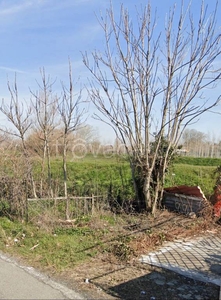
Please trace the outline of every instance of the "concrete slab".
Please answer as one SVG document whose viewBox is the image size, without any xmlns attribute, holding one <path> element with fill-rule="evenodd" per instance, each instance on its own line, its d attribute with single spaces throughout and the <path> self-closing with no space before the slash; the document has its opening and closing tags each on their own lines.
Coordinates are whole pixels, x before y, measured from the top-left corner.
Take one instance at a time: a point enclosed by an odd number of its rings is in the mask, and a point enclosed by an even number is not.
<svg viewBox="0 0 221 300">
<path fill-rule="evenodd" d="M 208 234 L 206 236 L 186 241 L 178 240 L 174 242 L 170 242 L 166 244 L 161 248 L 157 251 L 149 253 L 146 255 L 142 255 L 140 260 L 141 262 L 171 270 L 182 275 L 189 277 L 193 279 L 198 280 L 205 282 L 209 282 L 215 284 L 219 286 L 221 285 L 221 236 L 214 234 Z"/>
</svg>

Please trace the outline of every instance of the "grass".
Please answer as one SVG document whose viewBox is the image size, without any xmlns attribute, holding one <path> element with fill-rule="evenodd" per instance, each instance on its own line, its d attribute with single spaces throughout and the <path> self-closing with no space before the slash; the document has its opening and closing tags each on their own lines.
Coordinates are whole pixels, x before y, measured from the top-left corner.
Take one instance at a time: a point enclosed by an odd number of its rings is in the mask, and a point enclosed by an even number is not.
<svg viewBox="0 0 221 300">
<path fill-rule="evenodd" d="M 115 198 L 122 194 L 126 197 L 134 196 L 130 167 L 128 162 L 123 158 L 120 159 L 116 156 L 109 158 L 103 156 L 93 157 L 91 154 L 82 159 L 70 159 L 67 164 L 68 186 L 68 191 L 70 195 L 84 196 L 93 194 L 97 195 L 110 194 Z M 58 181 L 62 195 L 63 178 L 62 163 L 61 158 L 55 158 L 51 160 L 52 173 L 52 177 L 56 185 Z M 35 167 L 35 177 L 36 183 L 40 178 L 40 170 L 38 164 Z"/>
<path fill-rule="evenodd" d="M 182 156 L 178 156 L 175 160 L 175 164 L 184 164 L 198 166 L 216 166 L 221 165 L 221 158 L 210 158 L 194 157 Z"/>
<path fill-rule="evenodd" d="M 67 165 L 68 175 L 68 188 L 69 194 L 81 196 L 90 195 L 92 194 L 99 195 L 109 194 L 113 198 L 134 199 L 134 194 L 131 173 L 129 164 L 125 157 L 119 158 L 118 156 L 106 157 L 100 155 L 96 157 L 88 155 L 81 159 L 76 159 L 70 158 Z M 209 195 L 213 192 L 213 188 L 215 184 L 215 180 L 213 173 L 217 166 L 221 164 L 221 159 L 211 158 L 197 158 L 180 156 L 176 158 L 174 163 L 167 174 L 166 179 L 166 186 L 177 185 L 199 185 L 204 190 L 205 194 Z M 62 186 L 62 181 L 63 177 L 62 172 L 62 163 L 61 158 L 56 158 L 52 160 L 52 176 L 54 180 L 60 181 L 59 185 Z M 37 173 L 35 177 L 39 177 Z M 61 188 L 61 194 L 63 193 Z"/>
<path fill-rule="evenodd" d="M 108 212 L 104 213 L 100 213 L 94 216 L 84 216 L 76 219 L 70 224 L 63 225 L 58 222 L 51 223 L 51 225 L 45 227 L 40 224 L 26 224 L 15 220 L 13 221 L 5 217 L 0 217 L 0 250 L 23 258 L 30 263 L 35 266 L 48 269 L 57 272 L 61 272 L 75 267 L 81 263 L 86 261 L 94 257 L 99 253 L 112 253 L 122 260 L 126 259 L 132 252 L 129 243 L 134 237 L 125 237 L 122 233 L 123 224 L 127 224 L 127 220 L 123 220 L 122 216 L 115 216 Z"/>
<path fill-rule="evenodd" d="M 124 263 L 132 260 L 146 251 L 151 250 L 161 245 L 165 241 L 170 241 L 175 238 L 182 237 L 209 229 L 212 225 L 209 220 L 203 219 L 193 219 L 184 218 L 162 210 L 154 219 L 152 215 L 122 215 L 115 215 L 109 212 L 99 212 L 93 216 L 84 216 L 76 219 L 65 225 L 57 221 L 51 222 L 46 228 L 42 223 L 32 224 L 28 224 L 20 222 L 16 220 L 12 221 L 5 217 L 0 217 L 0 249 L 5 252 L 22 258 L 29 264 L 40 269 L 47 270 L 53 273 L 60 273 L 77 268 L 82 264 L 89 264 L 93 261 L 97 260 L 102 268 L 102 259 L 109 259 Z"/>
<path fill-rule="evenodd" d="M 209 197 L 213 192 L 213 188 L 215 185 L 215 181 L 214 172 L 216 168 L 213 166 L 201 166 L 197 165 L 181 164 L 174 164 L 174 166 L 172 167 L 167 175 L 166 180 L 166 186 L 185 185 L 192 186 L 196 186 L 194 185 L 200 186 L 203 191 L 205 195 Z"/>
<path fill-rule="evenodd" d="M 0 220 L 1 224 L 0 229 L 0 249 L 9 253 L 19 255 L 44 267 L 48 267 L 60 271 L 70 268 L 96 254 L 96 251 L 85 251 L 86 248 L 90 249 L 94 244 L 96 240 L 95 234 L 93 232 L 88 226 L 64 229 L 60 228 L 48 228 L 49 230 L 44 230 L 33 224 L 26 224 L 16 221 L 12 221 L 5 217 L 1 217 Z"/>
<path fill-rule="evenodd" d="M 100 253 L 112 253 L 121 260 L 126 259 L 132 252 L 129 243 L 133 238 L 133 236 L 125 236 L 123 227 L 133 222 L 138 222 L 139 216 L 116 215 L 109 212 L 100 212 L 92 216 L 83 216 L 75 219 L 70 223 L 59 223 L 59 220 L 54 219 L 47 223 L 38 222 L 35 224 L 28 223 L 23 223 L 16 220 L 11 220 L 5 217 L 0 217 L 0 249 L 11 254 L 15 254 L 38 266 L 51 269 L 59 272 L 64 270 L 73 268 L 82 262 L 84 262 Z"/>
</svg>

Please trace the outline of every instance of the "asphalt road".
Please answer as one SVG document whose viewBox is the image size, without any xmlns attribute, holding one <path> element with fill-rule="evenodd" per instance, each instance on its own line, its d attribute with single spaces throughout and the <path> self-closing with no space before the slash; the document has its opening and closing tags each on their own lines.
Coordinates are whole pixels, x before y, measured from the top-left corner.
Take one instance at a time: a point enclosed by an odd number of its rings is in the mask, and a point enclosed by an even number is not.
<svg viewBox="0 0 221 300">
<path fill-rule="evenodd" d="M 54 281 L 30 267 L 21 266 L 20 264 L 4 255 L 0 253 L 0 299 L 65 299 L 85 299 L 83 296 L 70 289 L 65 286 Z"/>
</svg>

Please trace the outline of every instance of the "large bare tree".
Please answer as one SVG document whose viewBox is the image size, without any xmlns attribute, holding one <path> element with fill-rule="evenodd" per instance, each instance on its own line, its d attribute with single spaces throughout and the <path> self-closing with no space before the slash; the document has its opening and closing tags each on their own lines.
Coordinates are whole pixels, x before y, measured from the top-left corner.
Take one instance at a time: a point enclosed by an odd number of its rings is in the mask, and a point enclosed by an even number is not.
<svg viewBox="0 0 221 300">
<path fill-rule="evenodd" d="M 217 3 L 210 15 L 203 1 L 199 7 L 199 13 L 191 13 L 191 4 L 186 9 L 183 0 L 179 11 L 175 6 L 169 10 L 165 23 L 165 29 L 157 29 L 157 12 L 151 8 L 150 3 L 144 8 L 137 12 L 137 18 L 132 20 L 127 9 L 122 6 L 119 18 L 115 17 L 113 6 L 109 8 L 99 21 L 104 33 L 105 43 L 105 48 L 104 52 L 96 50 L 89 55 L 86 51 L 83 55 L 83 62 L 92 75 L 88 91 L 92 101 L 98 109 L 96 117 L 112 126 L 125 146 L 129 157 L 135 189 L 139 205 L 155 213 L 157 205 L 161 200 L 166 170 L 172 158 L 181 135 L 186 126 L 205 112 L 218 104 L 220 100 L 220 93 L 214 89 L 221 76 L 219 62 L 221 50 L 220 46 L 221 36 L 220 31 L 216 32 Z M 213 99 L 206 98 L 205 89 L 213 89 Z"/>
<path fill-rule="evenodd" d="M 66 200 L 66 218 L 68 219 L 70 218 L 69 205 L 69 200 L 67 190 L 67 152 L 70 134 L 77 130 L 83 122 L 83 118 L 84 110 L 80 108 L 81 100 L 81 91 L 78 93 L 74 93 L 74 89 L 73 84 L 71 63 L 69 59 L 69 85 L 68 89 L 64 84 L 62 84 L 63 90 L 61 100 L 58 105 L 58 110 L 61 118 L 61 122 L 63 126 L 62 128 L 63 146 L 63 164 L 64 186 L 64 192 Z"/>
</svg>

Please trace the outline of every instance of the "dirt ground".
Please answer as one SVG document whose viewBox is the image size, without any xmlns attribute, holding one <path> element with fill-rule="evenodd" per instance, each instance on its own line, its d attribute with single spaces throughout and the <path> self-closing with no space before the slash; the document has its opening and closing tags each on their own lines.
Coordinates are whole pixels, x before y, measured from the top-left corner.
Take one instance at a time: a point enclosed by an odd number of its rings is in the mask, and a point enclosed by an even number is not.
<svg viewBox="0 0 221 300">
<path fill-rule="evenodd" d="M 160 212 L 156 218 L 149 218 L 145 216 L 139 218 L 139 223 L 136 218 L 132 218 L 134 222 L 128 222 L 128 225 L 121 228 L 112 228 L 112 237 L 111 244 L 114 241 L 113 236 L 121 230 L 124 236 L 132 236 L 129 249 L 133 249 L 133 253 L 123 259 L 116 250 L 119 244 L 113 244 L 115 247 L 112 252 L 100 252 L 95 258 L 91 258 L 87 263 L 81 264 L 71 270 L 67 270 L 59 275 L 57 278 L 64 283 L 80 292 L 84 292 L 88 299 L 133 299 L 170 300 L 175 299 L 206 300 L 218 300 L 220 290 L 218 286 L 212 284 L 208 284 L 179 275 L 171 271 L 141 263 L 139 260 L 140 254 L 145 254 L 161 246 L 165 241 L 202 235 L 211 230 L 217 233 L 220 229 L 220 225 L 205 219 L 193 219 L 166 212 Z M 107 243 L 110 242 L 110 236 L 107 236 Z M 93 224 L 93 226 L 98 226 L 98 224 Z"/>
<path fill-rule="evenodd" d="M 101 264 L 93 262 L 93 267 L 87 264 L 84 270 L 76 270 L 70 275 L 68 282 L 65 280 L 66 284 L 71 285 L 73 287 L 86 294 L 89 299 L 134 299 L 169 300 L 173 299 L 208 300 L 219 300 L 219 287 L 212 284 L 208 284 L 190 279 L 167 270 L 147 265 L 133 264 L 135 265 L 117 265 L 105 263 Z M 89 278 L 89 283 L 85 283 L 86 274 Z"/>
</svg>

